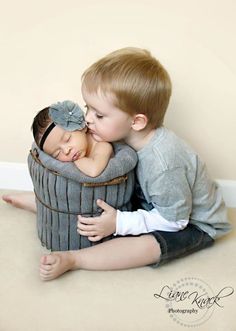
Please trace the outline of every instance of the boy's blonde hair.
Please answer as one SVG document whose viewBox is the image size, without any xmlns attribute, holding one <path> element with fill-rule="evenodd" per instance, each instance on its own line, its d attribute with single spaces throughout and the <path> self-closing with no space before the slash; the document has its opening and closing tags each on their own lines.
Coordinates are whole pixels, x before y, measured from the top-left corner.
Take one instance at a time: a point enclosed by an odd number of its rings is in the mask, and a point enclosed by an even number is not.
<svg viewBox="0 0 236 331">
<path fill-rule="evenodd" d="M 91 93 L 100 91 L 105 94 L 110 92 L 115 98 L 114 105 L 123 111 L 131 115 L 140 114 L 146 114 L 149 128 L 156 128 L 162 125 L 171 94 L 171 81 L 167 72 L 160 62 L 151 55 L 150 52 L 144 49 L 128 47 L 118 50 L 109 54 L 92 65 L 82 74 L 82 82 L 87 91 Z"/>
</svg>

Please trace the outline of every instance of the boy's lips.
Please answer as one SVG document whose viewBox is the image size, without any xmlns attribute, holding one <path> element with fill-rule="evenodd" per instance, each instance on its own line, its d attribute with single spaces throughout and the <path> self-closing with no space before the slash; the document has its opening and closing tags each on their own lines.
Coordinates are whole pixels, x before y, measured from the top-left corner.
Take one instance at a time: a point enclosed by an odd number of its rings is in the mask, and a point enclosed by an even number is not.
<svg viewBox="0 0 236 331">
<path fill-rule="evenodd" d="M 89 129 L 89 133 L 93 135 L 97 135 L 95 136 L 101 137 L 96 133 L 97 132 L 91 129 Z"/>
</svg>

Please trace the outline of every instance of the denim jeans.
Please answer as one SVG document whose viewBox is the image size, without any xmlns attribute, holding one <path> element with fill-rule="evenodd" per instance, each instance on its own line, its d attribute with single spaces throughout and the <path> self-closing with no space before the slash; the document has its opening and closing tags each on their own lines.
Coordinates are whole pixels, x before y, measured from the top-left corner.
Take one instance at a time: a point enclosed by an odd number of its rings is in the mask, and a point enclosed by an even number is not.
<svg viewBox="0 0 236 331">
<path fill-rule="evenodd" d="M 153 267 L 157 267 L 174 259 L 180 258 L 210 246 L 214 244 L 214 239 L 212 238 L 205 232 L 196 226 L 189 223 L 185 229 L 178 232 L 155 231 L 148 234 L 153 235 L 156 239 L 160 245 L 161 253 L 160 259 L 157 263 L 150 265 Z"/>
</svg>

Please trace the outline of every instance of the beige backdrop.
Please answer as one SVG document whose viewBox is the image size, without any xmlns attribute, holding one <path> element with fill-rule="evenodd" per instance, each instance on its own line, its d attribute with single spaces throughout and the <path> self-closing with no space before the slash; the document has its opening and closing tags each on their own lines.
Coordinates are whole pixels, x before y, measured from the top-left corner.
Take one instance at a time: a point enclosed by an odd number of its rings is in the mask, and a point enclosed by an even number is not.
<svg viewBox="0 0 236 331">
<path fill-rule="evenodd" d="M 26 162 L 26 158 L 32 139 L 30 128 L 32 118 L 38 110 L 51 103 L 68 98 L 79 102 L 83 105 L 80 92 L 80 77 L 84 69 L 90 64 L 107 53 L 118 48 L 129 46 L 143 47 L 149 49 L 168 69 L 172 78 L 174 89 L 166 124 L 189 142 L 200 154 L 207 164 L 213 178 L 236 179 L 236 145 L 235 141 L 236 121 L 236 79 L 235 75 L 236 69 L 236 22 L 235 18 L 236 8 L 236 0 L 137 0 L 133 1 L 121 0 L 69 0 L 65 1 L 55 0 L 47 0 L 35 1 L 29 0 L 13 1 L 9 0 L 0 6 L 0 40 L 1 44 L 0 79 L 1 106 L 0 137 L 1 151 L 0 162 Z"/>
</svg>

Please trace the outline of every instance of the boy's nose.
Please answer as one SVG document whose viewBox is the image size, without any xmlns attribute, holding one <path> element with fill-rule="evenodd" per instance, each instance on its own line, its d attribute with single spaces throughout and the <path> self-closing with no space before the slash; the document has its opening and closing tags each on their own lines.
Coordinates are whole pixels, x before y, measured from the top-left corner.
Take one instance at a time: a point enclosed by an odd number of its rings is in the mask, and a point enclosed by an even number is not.
<svg viewBox="0 0 236 331">
<path fill-rule="evenodd" d="M 85 117 L 85 122 L 86 120 L 87 124 L 91 124 L 92 122 L 92 116 L 91 111 L 87 110 Z"/>
</svg>

